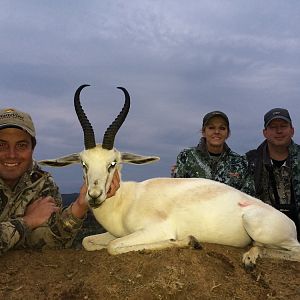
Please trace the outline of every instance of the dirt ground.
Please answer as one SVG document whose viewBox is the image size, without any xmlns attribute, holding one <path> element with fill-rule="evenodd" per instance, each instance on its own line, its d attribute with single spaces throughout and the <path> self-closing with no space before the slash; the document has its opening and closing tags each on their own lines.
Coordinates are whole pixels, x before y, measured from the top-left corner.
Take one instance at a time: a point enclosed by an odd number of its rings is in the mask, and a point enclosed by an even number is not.
<svg viewBox="0 0 300 300">
<path fill-rule="evenodd" d="M 93 252 L 72 249 L 60 250 L 49 250 L 42 252 L 23 250 L 13 250 L 0 257 L 0 299 L 29 299 L 125 299 L 262 299 L 300 299 L 300 263 L 283 261 L 270 259 L 266 260 L 259 260 L 256 268 L 252 271 L 246 271 L 243 267 L 241 261 L 242 253 L 246 250 L 231 247 L 208 244 L 203 244 L 203 250 L 187 249 L 170 249 L 152 252 L 140 252 L 123 254 L 118 256 L 111 256 L 104 250 Z"/>
</svg>

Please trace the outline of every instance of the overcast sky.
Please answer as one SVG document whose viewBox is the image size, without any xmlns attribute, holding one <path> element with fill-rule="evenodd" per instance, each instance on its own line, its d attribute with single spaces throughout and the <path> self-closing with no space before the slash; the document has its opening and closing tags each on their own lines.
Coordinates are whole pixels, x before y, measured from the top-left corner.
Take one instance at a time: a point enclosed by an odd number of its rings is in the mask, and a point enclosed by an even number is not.
<svg viewBox="0 0 300 300">
<path fill-rule="evenodd" d="M 97 142 L 101 142 L 103 134 L 123 106 L 124 96 L 117 86 L 124 86 L 131 95 L 131 109 L 125 122 L 116 137 L 115 144 L 118 150 L 162 157 L 158 163 L 142 166 L 123 166 L 123 180 L 138 180 L 159 176 L 170 176 L 170 167 L 176 160 L 177 154 L 184 148 L 196 145 L 199 141 L 202 118 L 208 111 L 223 110 L 230 119 L 232 134 L 228 141 L 229 146 L 241 155 L 251 148 L 255 148 L 262 142 L 263 114 L 273 107 L 283 107 L 289 109 L 295 128 L 295 141 L 300 143 L 300 104 L 300 1 L 296 0 L 250 0 L 206 0 L 136 0 L 66 1 L 0 0 L 1 5 L 0 16 L 0 84 L 1 88 L 0 103 L 1 108 L 14 107 L 31 113 L 36 126 L 38 143 L 35 152 L 35 159 L 46 159 L 81 151 L 83 147 L 83 134 L 73 108 L 73 95 L 78 86 L 87 82 L 90 86 L 81 93 L 81 102 L 94 128 Z M 59 169 L 47 168 L 54 176 L 63 193 L 77 192 L 82 181 L 82 171 L 78 165 Z"/>
</svg>

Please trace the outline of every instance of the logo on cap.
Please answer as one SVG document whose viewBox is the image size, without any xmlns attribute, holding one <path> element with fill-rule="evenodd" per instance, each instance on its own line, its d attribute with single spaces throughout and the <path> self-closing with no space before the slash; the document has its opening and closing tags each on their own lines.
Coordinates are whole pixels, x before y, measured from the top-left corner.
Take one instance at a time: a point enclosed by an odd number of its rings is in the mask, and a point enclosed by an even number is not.
<svg viewBox="0 0 300 300">
<path fill-rule="evenodd" d="M 293 124 L 292 123 L 288 110 L 281 108 L 274 108 L 267 112 L 264 116 L 264 124 L 265 128 L 269 125 L 272 120 L 277 119 L 281 119 L 286 121 L 291 124 Z"/>
<path fill-rule="evenodd" d="M 2 129 L 12 127 L 18 127 L 26 131 L 33 137 L 35 137 L 35 130 L 34 125 L 30 116 L 30 115 L 24 112 L 11 108 L 8 108 L 0 110 L 0 129 Z"/>
</svg>

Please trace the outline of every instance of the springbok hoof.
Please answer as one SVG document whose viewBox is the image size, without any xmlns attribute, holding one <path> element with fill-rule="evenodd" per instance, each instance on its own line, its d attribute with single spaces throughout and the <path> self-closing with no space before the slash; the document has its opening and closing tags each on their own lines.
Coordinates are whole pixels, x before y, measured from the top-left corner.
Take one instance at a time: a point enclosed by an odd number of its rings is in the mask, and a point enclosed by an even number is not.
<svg viewBox="0 0 300 300">
<path fill-rule="evenodd" d="M 200 243 L 194 236 L 189 236 L 189 241 L 188 245 L 194 249 L 199 250 L 203 249 L 202 245 Z"/>
<path fill-rule="evenodd" d="M 251 271 L 256 267 L 256 261 L 257 259 L 260 255 L 260 251 L 258 247 L 252 247 L 249 251 L 243 254 L 243 259 L 242 259 L 245 269 Z"/>
</svg>

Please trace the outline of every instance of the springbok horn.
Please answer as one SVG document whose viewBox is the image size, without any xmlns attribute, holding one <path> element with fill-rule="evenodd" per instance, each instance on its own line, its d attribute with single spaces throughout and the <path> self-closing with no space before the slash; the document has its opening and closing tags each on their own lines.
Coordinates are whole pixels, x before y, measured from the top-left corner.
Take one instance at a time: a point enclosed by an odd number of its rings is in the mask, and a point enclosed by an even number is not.
<svg viewBox="0 0 300 300">
<path fill-rule="evenodd" d="M 92 126 L 89 121 L 85 114 L 83 109 L 80 103 L 80 93 L 82 89 L 90 85 L 84 84 L 86 85 L 81 85 L 76 91 L 74 97 L 74 105 L 77 116 L 80 123 L 82 127 L 84 134 L 84 139 L 85 149 L 90 149 L 96 147 L 94 132 Z"/>
<path fill-rule="evenodd" d="M 125 120 L 129 110 L 130 106 L 130 98 L 129 94 L 126 89 L 122 87 L 118 87 L 118 89 L 120 89 L 124 92 L 125 96 L 125 102 L 123 107 L 121 111 L 114 121 L 112 123 L 107 129 L 105 133 L 103 138 L 102 147 L 105 149 L 110 150 L 113 148 L 114 142 L 115 137 L 118 131 Z"/>
</svg>

